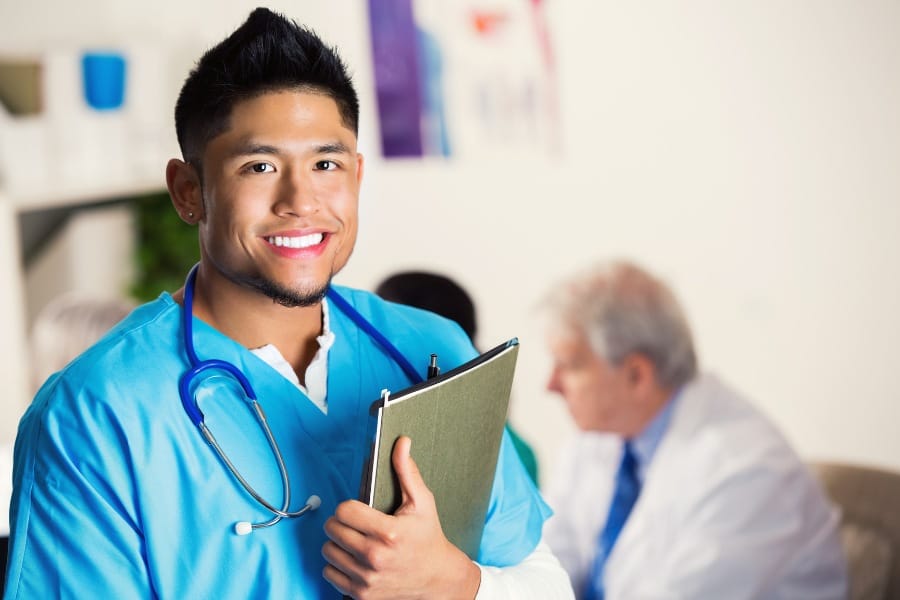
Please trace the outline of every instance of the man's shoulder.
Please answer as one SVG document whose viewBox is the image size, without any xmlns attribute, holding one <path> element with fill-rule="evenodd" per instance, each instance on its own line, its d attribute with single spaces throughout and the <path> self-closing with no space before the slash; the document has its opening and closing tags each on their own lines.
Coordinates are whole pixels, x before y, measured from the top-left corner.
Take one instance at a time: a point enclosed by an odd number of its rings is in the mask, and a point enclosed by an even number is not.
<svg viewBox="0 0 900 600">
<path fill-rule="evenodd" d="M 454 354 L 464 355 L 467 360 L 474 352 L 470 340 L 460 326 L 453 321 L 429 311 L 388 301 L 371 292 L 343 286 L 334 286 L 334 290 L 379 331 L 393 342 L 436 344 L 434 352 L 450 350 Z"/>
<path fill-rule="evenodd" d="M 178 344 L 177 333 L 178 319 L 176 313 L 178 306 L 167 294 L 157 299 L 137 307 L 124 319 L 45 382 L 34 400 L 75 395 L 98 386 L 107 388 L 114 385 L 132 386 L 137 384 L 142 377 L 152 376 L 152 371 L 164 362 L 167 347 L 174 347 Z"/>
<path fill-rule="evenodd" d="M 453 321 L 431 312 L 417 308 L 388 301 L 371 292 L 342 286 L 334 286 L 334 291 L 357 311 L 382 335 L 399 348 L 406 357 L 425 356 L 434 353 L 438 355 L 440 364 L 443 370 L 450 369 L 474 357 L 477 353 L 468 337 L 459 325 Z M 332 310 L 330 315 L 341 310 L 339 306 L 337 311 Z"/>
<path fill-rule="evenodd" d="M 459 327 L 453 321 L 437 314 L 423 309 L 386 300 L 374 293 L 366 290 L 344 286 L 334 285 L 333 289 L 363 315 L 377 317 L 383 316 L 400 317 L 413 323 L 424 322 L 437 326 Z"/>
<path fill-rule="evenodd" d="M 776 425 L 749 400 L 712 375 L 702 375 L 687 385 L 683 391 L 671 423 L 671 431 L 667 433 L 666 454 L 672 456 L 675 462 L 683 463 L 685 468 L 713 474 L 719 470 L 727 472 L 746 470 L 750 471 L 763 467 L 770 470 L 773 465 L 792 470 L 801 464 L 795 452 Z"/>
<path fill-rule="evenodd" d="M 25 445 L 33 445 L 50 439 L 83 437 L 85 432 L 99 423 L 106 427 L 109 421 L 129 422 L 136 414 L 158 411 L 163 397 L 173 389 L 177 394 L 177 380 L 181 370 L 176 353 L 166 350 L 167 346 L 176 347 L 178 327 L 177 306 L 170 297 L 161 298 L 138 307 L 104 336 L 43 383 L 20 422 L 18 439 Z"/>
<path fill-rule="evenodd" d="M 686 384 L 680 394 L 673 418 L 673 429 L 680 431 L 688 438 L 706 432 L 726 431 L 732 434 L 748 430 L 779 436 L 777 429 L 770 419 L 747 398 L 713 375 L 703 374 Z"/>
<path fill-rule="evenodd" d="M 92 364 L 112 360 L 121 362 L 122 366 L 133 363 L 138 366 L 142 364 L 146 367 L 146 356 L 139 356 L 142 347 L 158 348 L 178 345 L 180 341 L 178 334 L 180 330 L 180 308 L 168 294 L 163 294 L 157 299 L 138 306 L 124 319 L 110 330 L 76 359 L 70 366 L 78 365 L 86 368 Z"/>
</svg>

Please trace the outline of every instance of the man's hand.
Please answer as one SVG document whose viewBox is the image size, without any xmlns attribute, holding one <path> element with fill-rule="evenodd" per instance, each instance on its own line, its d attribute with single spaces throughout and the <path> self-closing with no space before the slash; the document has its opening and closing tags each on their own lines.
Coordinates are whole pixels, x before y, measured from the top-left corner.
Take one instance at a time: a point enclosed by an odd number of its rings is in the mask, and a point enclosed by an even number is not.
<svg viewBox="0 0 900 600">
<path fill-rule="evenodd" d="M 386 515 L 358 501 L 350 500 L 341 503 L 323 527 L 330 540 L 323 547 L 323 555 L 329 563 L 322 574 L 340 592 L 360 600 L 389 599 L 474 599 L 480 583 L 480 570 L 464 553 L 450 543 L 443 534 L 432 493 L 426 486 L 416 465 L 409 453 L 411 441 L 408 437 L 401 437 L 393 448 L 392 461 L 398 476 L 402 495 L 402 503 L 393 515 Z"/>
</svg>

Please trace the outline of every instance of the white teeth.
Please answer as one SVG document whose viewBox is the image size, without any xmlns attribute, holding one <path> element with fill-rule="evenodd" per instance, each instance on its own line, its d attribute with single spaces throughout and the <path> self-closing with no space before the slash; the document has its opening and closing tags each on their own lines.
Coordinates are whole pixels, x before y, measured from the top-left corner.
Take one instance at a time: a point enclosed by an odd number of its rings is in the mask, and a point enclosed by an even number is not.
<svg viewBox="0 0 900 600">
<path fill-rule="evenodd" d="M 324 234 L 320 233 L 316 233 L 298 237 L 278 236 L 271 236 L 266 238 L 269 243 L 277 247 L 304 248 L 316 245 L 322 242 L 324 238 Z"/>
</svg>

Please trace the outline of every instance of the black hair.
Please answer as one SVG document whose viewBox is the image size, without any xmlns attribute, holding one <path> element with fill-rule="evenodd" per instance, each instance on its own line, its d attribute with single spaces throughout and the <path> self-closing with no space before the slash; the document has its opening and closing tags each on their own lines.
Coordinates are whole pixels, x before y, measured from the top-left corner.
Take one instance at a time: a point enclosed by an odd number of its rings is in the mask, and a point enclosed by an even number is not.
<svg viewBox="0 0 900 600">
<path fill-rule="evenodd" d="M 391 275 L 377 286 L 375 293 L 387 300 L 431 311 L 454 321 L 459 324 L 473 342 L 477 331 L 476 315 L 474 304 L 468 293 L 458 284 L 446 276 L 422 271 L 406 271 Z"/>
<path fill-rule="evenodd" d="M 185 161 L 197 164 L 207 143 L 228 128 L 230 115 L 235 104 L 271 91 L 286 90 L 308 91 L 326 95 L 335 101 L 344 124 L 356 134 L 358 130 L 359 102 L 347 69 L 334 48 L 329 47 L 311 30 L 265 8 L 256 8 L 236 31 L 202 56 L 185 81 L 175 106 L 175 119 L 177 138 Z"/>
</svg>

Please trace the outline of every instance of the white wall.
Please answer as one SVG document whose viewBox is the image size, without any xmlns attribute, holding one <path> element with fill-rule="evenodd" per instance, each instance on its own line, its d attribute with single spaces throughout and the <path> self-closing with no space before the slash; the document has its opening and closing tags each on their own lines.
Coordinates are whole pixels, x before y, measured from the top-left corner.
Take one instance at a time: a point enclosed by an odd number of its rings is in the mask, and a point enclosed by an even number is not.
<svg viewBox="0 0 900 600">
<path fill-rule="evenodd" d="M 889 0 L 851 2 L 832 0 L 646 3 L 609 2 L 555 3 L 553 32 L 559 59 L 564 145 L 563 155 L 465 157 L 445 162 L 381 161 L 378 157 L 364 2 L 347 0 L 321 3 L 281 2 L 272 5 L 309 24 L 342 48 L 357 77 L 364 108 L 361 143 L 369 158 L 360 242 L 341 282 L 369 287 L 395 268 L 424 267 L 448 271 L 473 291 L 480 308 L 483 347 L 515 334 L 522 342 L 512 418 L 547 469 L 570 426 L 561 403 L 542 391 L 549 363 L 531 310 L 551 282 L 593 260 L 616 255 L 634 258 L 664 276 L 682 297 L 694 325 L 702 362 L 751 396 L 783 429 L 804 456 L 872 463 L 900 469 L 900 394 L 894 384 L 900 334 L 900 243 L 896 234 L 900 221 L 900 4 Z M 131 3 L 95 0 L 75 2 L 0 3 L 0 47 L 41 49 L 57 42 L 140 39 L 191 53 L 171 59 L 178 65 L 238 24 L 253 2 Z M 172 76 L 173 91 L 184 73 Z"/>
</svg>

